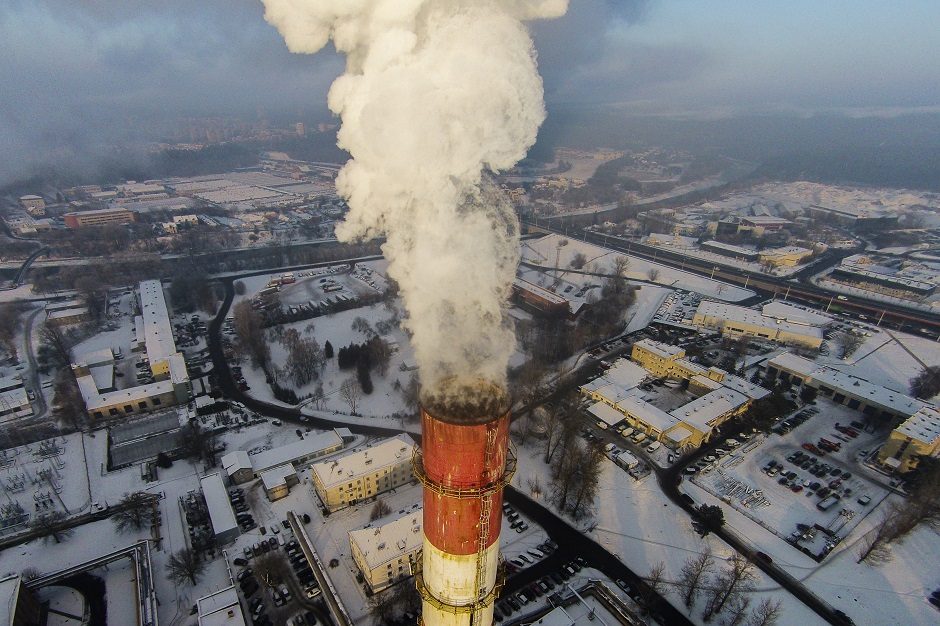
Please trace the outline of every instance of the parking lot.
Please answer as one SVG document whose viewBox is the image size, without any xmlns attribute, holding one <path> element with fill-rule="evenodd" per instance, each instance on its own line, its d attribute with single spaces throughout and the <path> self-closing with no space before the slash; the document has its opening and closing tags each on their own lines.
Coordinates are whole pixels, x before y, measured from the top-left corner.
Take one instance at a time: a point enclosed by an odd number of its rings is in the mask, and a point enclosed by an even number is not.
<svg viewBox="0 0 940 626">
<path fill-rule="evenodd" d="M 798 410 L 775 427 L 776 433 L 767 436 L 759 435 L 746 442 L 735 441 L 734 450 L 719 449 L 686 470 L 696 483 L 718 498 L 800 549 L 820 559 L 851 532 L 865 516 L 875 509 L 888 494 L 888 490 L 870 478 L 861 462 L 879 438 L 863 430 L 858 414 L 846 407 L 820 399 L 817 405 Z"/>
</svg>

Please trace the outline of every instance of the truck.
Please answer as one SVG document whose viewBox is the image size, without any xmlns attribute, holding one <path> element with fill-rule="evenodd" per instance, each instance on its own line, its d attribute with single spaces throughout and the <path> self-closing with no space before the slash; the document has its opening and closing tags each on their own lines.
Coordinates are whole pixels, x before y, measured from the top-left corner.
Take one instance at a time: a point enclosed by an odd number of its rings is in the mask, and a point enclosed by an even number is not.
<svg viewBox="0 0 940 626">
<path fill-rule="evenodd" d="M 836 495 L 831 495 L 820 501 L 816 506 L 820 511 L 826 511 L 831 508 L 840 501 L 840 496 Z"/>
</svg>

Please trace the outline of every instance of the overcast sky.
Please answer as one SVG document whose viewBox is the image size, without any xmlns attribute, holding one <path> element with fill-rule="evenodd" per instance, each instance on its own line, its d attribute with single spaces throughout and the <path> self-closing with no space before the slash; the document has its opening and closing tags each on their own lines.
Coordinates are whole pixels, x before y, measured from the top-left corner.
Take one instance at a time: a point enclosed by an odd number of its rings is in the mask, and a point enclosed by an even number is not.
<svg viewBox="0 0 940 626">
<path fill-rule="evenodd" d="M 533 25 L 549 104 L 612 103 L 642 112 L 717 113 L 776 110 L 801 112 L 840 109 L 885 110 L 940 106 L 940 36 L 940 2 L 934 0 L 879 1 L 875 0 L 754 0 L 750 2 L 707 0 L 572 0 L 568 17 Z M 248 0 L 3 0 L 0 4 L 0 148 L 7 159 L 11 150 L 82 144 L 155 117 L 171 118 L 183 115 L 247 115 L 262 107 L 267 111 L 309 116 L 323 111 L 328 85 L 342 69 L 342 60 L 328 52 L 312 57 L 289 54 L 276 30 L 263 21 L 260 1 Z"/>
</svg>

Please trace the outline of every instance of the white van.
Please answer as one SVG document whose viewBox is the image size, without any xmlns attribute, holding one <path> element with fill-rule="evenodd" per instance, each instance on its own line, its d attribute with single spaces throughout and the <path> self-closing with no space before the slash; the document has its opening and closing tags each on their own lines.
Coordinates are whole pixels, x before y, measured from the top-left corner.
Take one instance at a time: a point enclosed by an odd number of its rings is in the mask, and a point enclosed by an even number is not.
<svg viewBox="0 0 940 626">
<path fill-rule="evenodd" d="M 661 446 L 661 442 L 659 441 L 655 441 L 649 445 L 646 449 L 647 453 L 652 453 L 659 449 Z"/>
</svg>

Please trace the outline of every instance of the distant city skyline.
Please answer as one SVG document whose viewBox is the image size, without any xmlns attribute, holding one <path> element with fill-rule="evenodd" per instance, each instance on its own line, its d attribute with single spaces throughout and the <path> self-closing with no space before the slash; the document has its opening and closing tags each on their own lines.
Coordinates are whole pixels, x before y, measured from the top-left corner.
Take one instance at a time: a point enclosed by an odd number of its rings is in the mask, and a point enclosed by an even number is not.
<svg viewBox="0 0 940 626">
<path fill-rule="evenodd" d="M 940 3 L 915 0 L 898 5 L 872 1 L 813 3 L 802 0 L 786 3 L 689 2 L 682 0 L 572 0 L 565 18 L 532 24 L 549 106 L 614 105 L 629 113 L 722 116 L 753 112 L 883 114 L 940 109 L 940 82 L 934 60 L 940 56 L 940 44 L 932 31 L 940 19 Z M 342 70 L 342 60 L 332 52 L 307 57 L 290 54 L 275 29 L 262 20 L 263 6 L 256 0 L 209 0 L 195 4 L 174 0 L 153 4 L 114 2 L 77 3 L 66 0 L 8 1 L 0 10 L 0 79 L 8 87 L 0 104 L 0 149 L 32 158 L 66 148 L 76 153 L 97 144 L 122 141 L 130 130 L 182 116 L 252 116 L 259 107 L 276 115 L 328 116 L 324 102 L 330 83 Z"/>
</svg>

